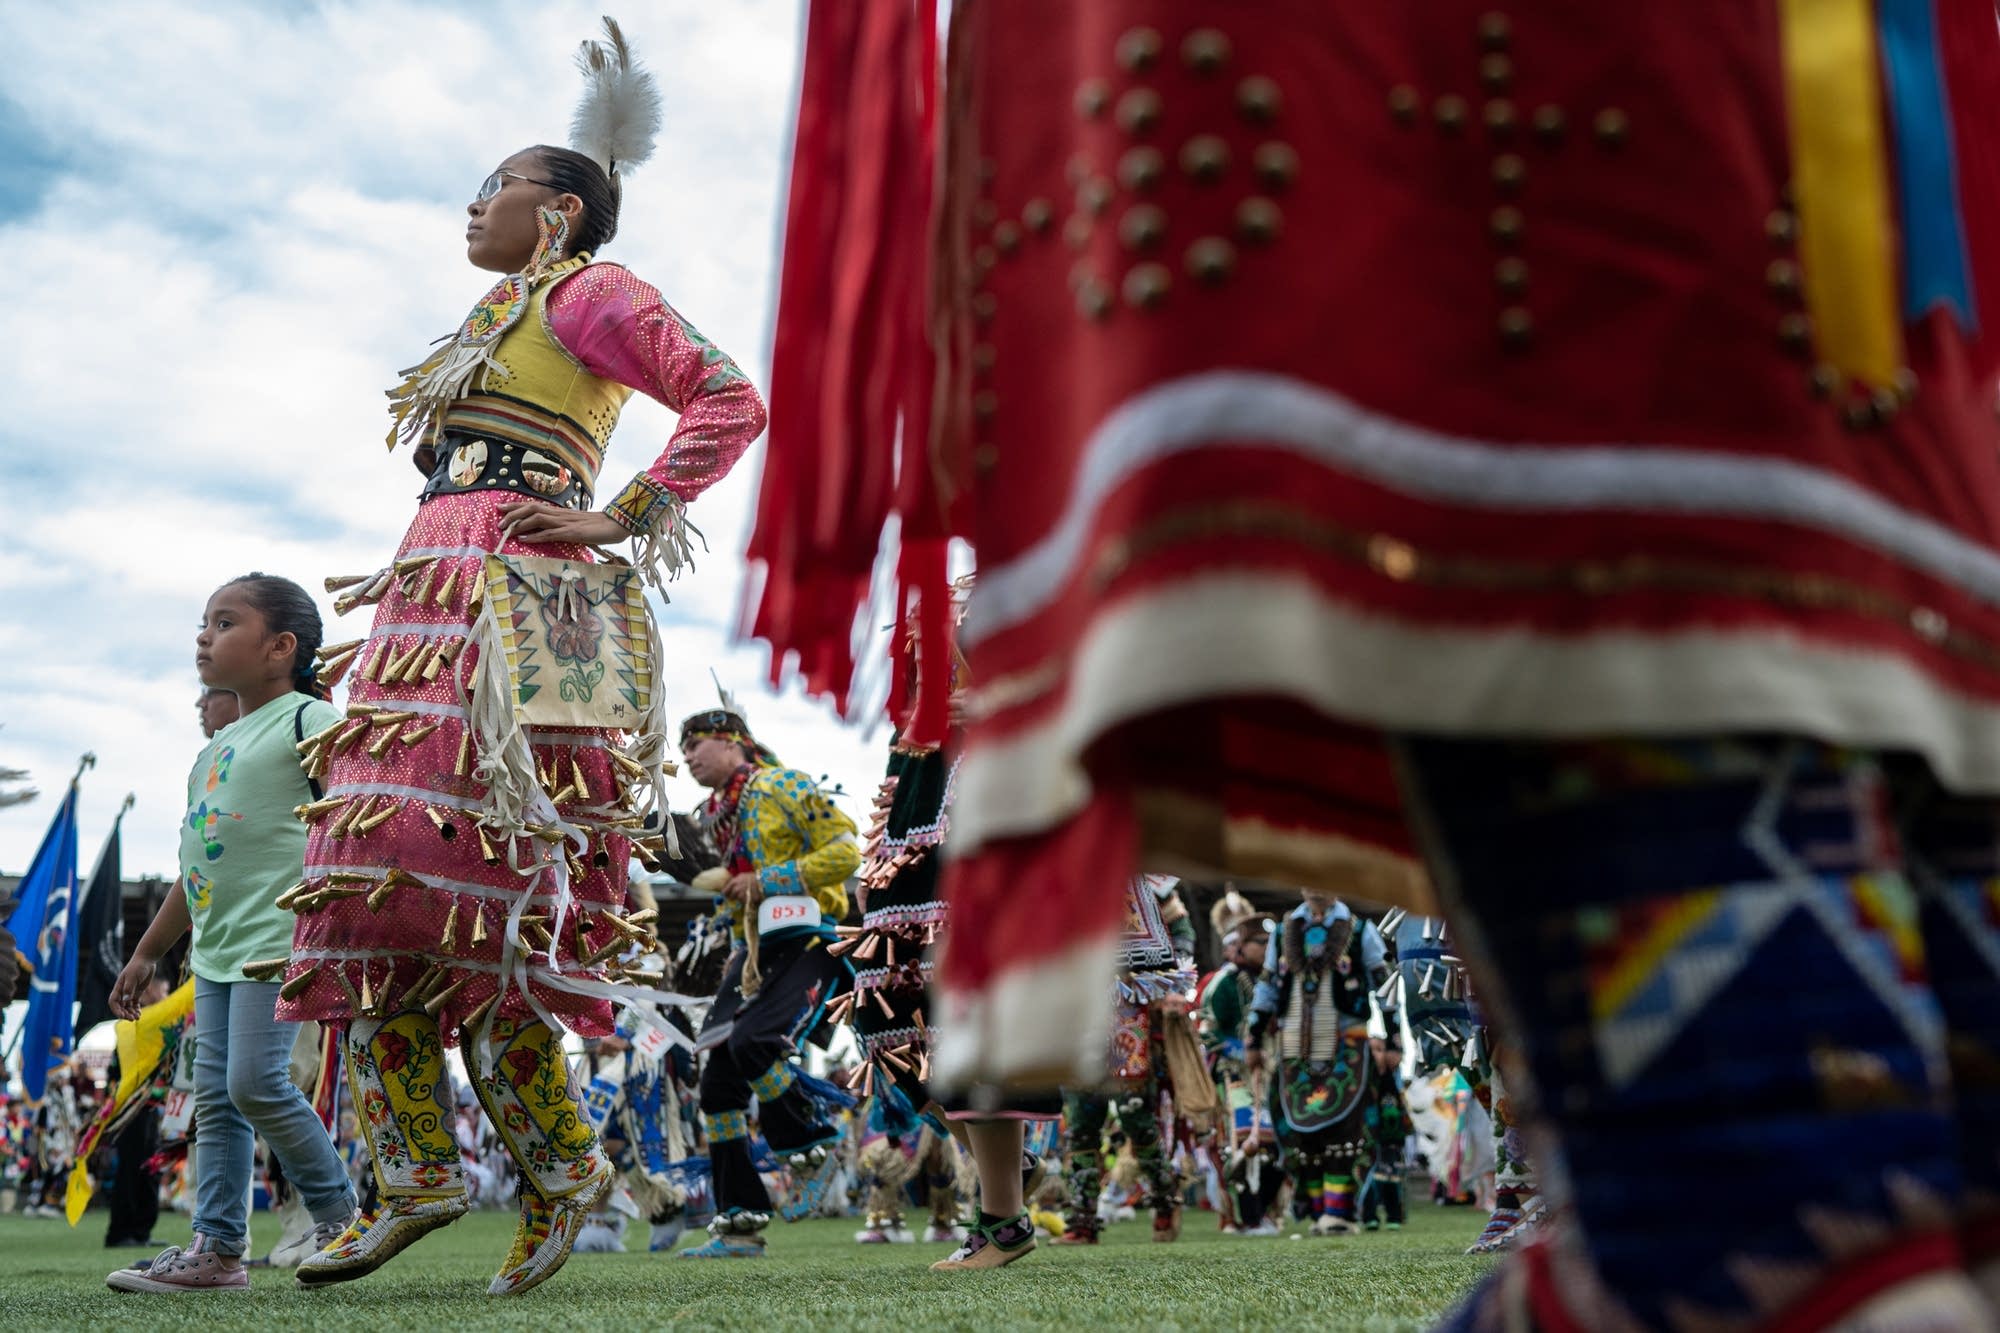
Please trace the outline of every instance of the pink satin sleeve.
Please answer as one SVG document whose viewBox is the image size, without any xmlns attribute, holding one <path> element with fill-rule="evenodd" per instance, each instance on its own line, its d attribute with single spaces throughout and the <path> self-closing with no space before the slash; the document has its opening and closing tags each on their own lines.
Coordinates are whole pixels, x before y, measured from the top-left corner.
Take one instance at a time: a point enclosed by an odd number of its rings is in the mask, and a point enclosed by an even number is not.
<svg viewBox="0 0 2000 1333">
<path fill-rule="evenodd" d="M 559 342 L 593 374 L 627 385 L 681 414 L 665 450 L 612 501 L 611 512 L 636 531 L 646 530 L 666 491 L 688 503 L 724 476 L 763 430 L 767 414 L 759 393 L 733 361 L 666 303 L 657 290 L 616 264 L 592 264 L 558 285 L 547 300 L 548 327 Z"/>
</svg>

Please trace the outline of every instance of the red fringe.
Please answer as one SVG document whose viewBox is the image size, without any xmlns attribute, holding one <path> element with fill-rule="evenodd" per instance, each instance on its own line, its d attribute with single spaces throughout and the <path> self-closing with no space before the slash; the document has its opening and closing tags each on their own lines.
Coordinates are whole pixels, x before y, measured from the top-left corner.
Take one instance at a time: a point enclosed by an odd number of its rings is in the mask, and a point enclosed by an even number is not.
<svg viewBox="0 0 2000 1333">
<path fill-rule="evenodd" d="M 904 536 L 897 574 L 901 588 L 916 594 L 914 646 L 907 655 L 914 658 L 914 680 L 903 663 L 907 654 L 896 652 L 898 675 L 907 679 L 905 692 L 891 694 L 892 709 L 911 699 L 908 714 L 896 719 L 904 741 L 916 746 L 942 746 L 950 725 L 950 689 L 953 672 L 954 605 L 948 578 L 946 539 Z"/>
<path fill-rule="evenodd" d="M 950 601 L 941 556 L 945 525 L 929 458 L 937 359 L 926 332 L 932 289 L 930 237 L 935 183 L 938 70 L 936 0 L 821 0 L 811 6 L 792 170 L 772 372 L 767 455 L 749 557 L 763 568 L 762 583 L 746 621 L 750 633 L 771 642 L 773 683 L 794 667 L 810 693 L 830 696 L 847 713 L 854 676 L 854 646 L 869 610 L 870 579 L 882 530 L 893 512 L 902 514 L 904 540 L 939 538 L 899 563 L 904 575 L 922 575 L 918 606 L 933 609 Z"/>
</svg>

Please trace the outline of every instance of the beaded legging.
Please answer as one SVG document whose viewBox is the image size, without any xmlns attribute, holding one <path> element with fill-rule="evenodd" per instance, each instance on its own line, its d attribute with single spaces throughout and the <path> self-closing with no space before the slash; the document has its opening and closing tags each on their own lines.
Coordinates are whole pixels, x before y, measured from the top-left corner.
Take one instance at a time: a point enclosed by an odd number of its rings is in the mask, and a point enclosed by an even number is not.
<svg viewBox="0 0 2000 1333">
<path fill-rule="evenodd" d="M 1120 1127 L 1131 1143 L 1155 1209 L 1172 1209 L 1178 1185 L 1177 1173 L 1167 1158 L 1155 1109 L 1159 1091 L 1149 1082 L 1145 1087 L 1117 1092 L 1068 1092 L 1064 1099 L 1064 1128 L 1069 1157 L 1068 1178 L 1070 1198 L 1066 1220 L 1072 1229 L 1093 1230 L 1098 1226 L 1097 1208 L 1107 1164 L 1102 1140 L 1110 1112 L 1115 1102 Z"/>
<path fill-rule="evenodd" d="M 1407 740 L 1400 745 L 1406 789 L 1430 865 L 1486 1001 L 1512 1039 L 1511 1100 L 1527 1122 L 1545 1196 L 1574 1223 L 1520 1255 L 1526 1284 L 1498 1274 L 1468 1308 L 1470 1312 L 1530 1288 L 1586 1327 L 1833 1317 L 1866 1303 L 1912 1293 L 1927 1320 L 1983 1317 L 1962 1278 L 1961 1246 L 1989 1240 L 2000 1140 L 1992 1077 L 2000 1021 L 1994 876 L 2000 868 L 2000 804 L 1943 799 L 1921 767 L 1784 737 L 1550 744 Z M 1694 1164 L 1702 1178 L 1734 1181 L 1727 1213 L 1700 1227 L 1661 1225 L 1686 1210 Z"/>
</svg>

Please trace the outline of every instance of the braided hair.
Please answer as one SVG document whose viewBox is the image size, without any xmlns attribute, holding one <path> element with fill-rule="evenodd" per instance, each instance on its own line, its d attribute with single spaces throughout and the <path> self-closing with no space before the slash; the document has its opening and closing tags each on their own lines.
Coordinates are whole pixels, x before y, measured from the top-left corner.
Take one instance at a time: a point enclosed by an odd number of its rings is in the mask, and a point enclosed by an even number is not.
<svg viewBox="0 0 2000 1333">
<path fill-rule="evenodd" d="M 319 698 L 330 697 L 319 681 L 313 662 L 323 641 L 323 625 L 317 606 L 304 588 L 289 579 L 254 571 L 229 581 L 225 586 L 242 588 L 247 601 L 264 618 L 269 634 L 291 633 L 296 641 L 291 682 L 296 691 Z"/>
<path fill-rule="evenodd" d="M 561 192 L 577 195 L 583 205 L 583 216 L 569 241 L 568 254 L 594 253 L 612 240 L 617 232 L 622 195 L 622 181 L 616 171 L 609 173 L 597 162 L 585 154 L 572 149 L 537 144 L 530 151 L 537 154 L 543 179 Z"/>
</svg>

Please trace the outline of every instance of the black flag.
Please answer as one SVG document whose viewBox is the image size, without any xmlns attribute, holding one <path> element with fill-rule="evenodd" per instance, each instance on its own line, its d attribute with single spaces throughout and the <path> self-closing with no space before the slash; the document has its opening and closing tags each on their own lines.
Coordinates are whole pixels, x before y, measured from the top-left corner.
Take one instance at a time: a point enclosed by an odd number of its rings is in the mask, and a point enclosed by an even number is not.
<svg viewBox="0 0 2000 1333">
<path fill-rule="evenodd" d="M 78 973 L 76 991 L 79 1007 L 75 1031 L 79 1037 L 95 1025 L 113 1018 L 108 999 L 125 962 L 120 833 L 122 811 L 104 846 L 84 895 L 78 922 Z"/>
</svg>

